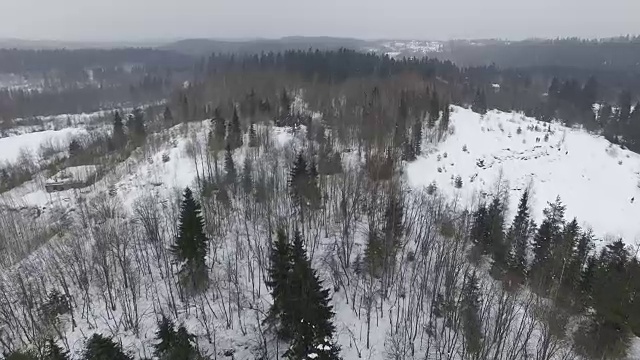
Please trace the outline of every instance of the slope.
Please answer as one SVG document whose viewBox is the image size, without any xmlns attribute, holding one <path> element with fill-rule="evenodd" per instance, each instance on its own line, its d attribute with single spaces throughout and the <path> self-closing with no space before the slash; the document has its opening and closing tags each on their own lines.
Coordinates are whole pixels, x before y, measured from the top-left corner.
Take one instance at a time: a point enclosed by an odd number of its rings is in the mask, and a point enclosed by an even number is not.
<svg viewBox="0 0 640 360">
<path fill-rule="evenodd" d="M 436 147 L 432 146 L 416 161 L 407 165 L 406 172 L 412 186 L 423 187 L 435 182 L 437 187 L 452 197 L 457 197 L 464 206 L 476 204 L 489 194 L 499 190 L 501 180 L 508 190 L 511 210 L 515 209 L 522 190 L 530 185 L 534 195 L 533 215 L 539 220 L 547 203 L 559 196 L 567 206 L 567 218 L 577 217 L 585 226 L 591 226 L 598 237 L 621 237 L 630 245 L 640 239 L 640 229 L 636 220 L 640 217 L 640 155 L 613 145 L 602 137 L 577 129 L 568 128 L 556 123 L 548 124 L 519 114 L 494 111 L 482 116 L 464 108 L 454 107 L 452 114 L 453 134 Z M 462 178 L 463 186 L 458 190 L 454 185 L 454 180 L 458 175 Z"/>
</svg>

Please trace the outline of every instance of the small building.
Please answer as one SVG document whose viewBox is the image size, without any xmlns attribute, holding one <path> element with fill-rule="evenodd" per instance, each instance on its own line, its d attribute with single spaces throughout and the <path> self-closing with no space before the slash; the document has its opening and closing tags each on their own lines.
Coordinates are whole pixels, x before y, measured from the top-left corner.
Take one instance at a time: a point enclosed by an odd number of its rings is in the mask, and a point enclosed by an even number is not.
<svg viewBox="0 0 640 360">
<path fill-rule="evenodd" d="M 97 179 L 97 167 L 94 165 L 84 165 L 82 166 L 69 167 L 62 170 L 46 180 L 45 189 L 48 193 L 60 191 L 83 188 L 95 183 Z"/>
</svg>

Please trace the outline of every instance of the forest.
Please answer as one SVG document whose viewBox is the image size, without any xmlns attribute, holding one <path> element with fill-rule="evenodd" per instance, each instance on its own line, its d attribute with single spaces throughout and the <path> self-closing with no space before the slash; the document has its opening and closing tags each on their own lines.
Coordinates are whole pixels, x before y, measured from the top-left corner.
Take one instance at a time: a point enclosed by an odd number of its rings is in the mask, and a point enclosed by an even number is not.
<svg viewBox="0 0 640 360">
<path fill-rule="evenodd" d="M 357 359 L 483 359 L 518 360 L 625 359 L 640 331 L 640 265 L 637 247 L 614 238 L 597 247 L 596 236 L 575 219 L 567 218 L 561 197 L 546 205 L 543 220 L 536 224 L 530 210 L 534 193 L 522 188 L 517 209 L 508 209 L 508 185 L 498 179 L 492 190 L 469 208 L 442 194 L 436 185 L 418 189 L 409 187 L 403 166 L 428 152 L 456 132 L 449 119 L 459 106 L 483 115 L 492 109 L 521 112 L 547 122 L 581 127 L 631 150 L 640 151 L 640 110 L 637 89 L 620 87 L 595 74 L 587 77 L 559 76 L 530 69 L 501 69 L 495 66 L 460 67 L 450 61 L 427 58 L 397 58 L 343 49 L 335 51 L 300 50 L 250 55 L 214 54 L 193 64 L 188 82 L 178 85 L 157 79 L 158 95 L 169 93 L 165 103 L 153 107 L 114 111 L 105 119 L 109 132 L 69 146 L 66 157 L 54 160 L 57 166 L 98 165 L 101 174 L 87 191 L 69 191 L 68 201 L 55 202 L 46 210 L 0 204 L 0 345 L 6 359 Z M 168 176 L 189 176 L 180 186 L 165 187 Z M 22 109 L 21 98 L 9 93 L 10 104 Z M 165 164 L 175 164 L 174 174 L 166 174 Z M 460 177 L 455 179 L 456 188 L 468 186 Z M 0 173 L 10 179 L 13 168 Z M 7 118 L 22 116 L 7 110 Z"/>
</svg>

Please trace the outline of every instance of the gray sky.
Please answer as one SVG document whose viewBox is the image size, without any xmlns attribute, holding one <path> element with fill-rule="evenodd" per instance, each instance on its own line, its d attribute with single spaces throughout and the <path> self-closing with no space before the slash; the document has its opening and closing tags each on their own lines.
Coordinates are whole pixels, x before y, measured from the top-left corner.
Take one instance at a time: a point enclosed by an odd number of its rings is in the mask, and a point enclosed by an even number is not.
<svg viewBox="0 0 640 360">
<path fill-rule="evenodd" d="M 640 34 L 640 0 L 367 0 L 73 0 L 0 0 L 0 38 L 113 41 L 186 38 L 191 37 L 234 38 L 263 37 L 270 38 L 293 35 L 318 35 L 352 37 L 371 39 L 380 38 L 449 39 L 454 38 L 510 38 L 573 36 L 586 37 L 605 37 L 626 34 Z"/>
</svg>

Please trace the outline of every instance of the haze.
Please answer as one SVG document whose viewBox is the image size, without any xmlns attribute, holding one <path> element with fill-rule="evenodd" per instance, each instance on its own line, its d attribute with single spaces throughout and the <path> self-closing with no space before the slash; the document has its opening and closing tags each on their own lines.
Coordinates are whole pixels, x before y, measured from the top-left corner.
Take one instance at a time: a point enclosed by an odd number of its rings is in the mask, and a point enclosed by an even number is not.
<svg viewBox="0 0 640 360">
<path fill-rule="evenodd" d="M 8 38 L 89 41 L 135 41 L 157 39 L 200 38 L 271 38 L 294 35 L 354 37 L 367 39 L 390 38 L 436 39 L 443 40 L 454 38 L 492 38 L 519 39 L 533 37 L 556 37 L 575 36 L 588 38 L 613 36 L 640 33 L 640 22 L 636 20 L 640 11 L 640 2 L 631 0 L 610 0 L 605 3 L 598 0 L 448 0 L 441 1 L 413 0 L 334 0 L 312 1 L 290 0 L 179 0 L 105 0 L 99 1 L 89 0 L 2 0 L 3 4 L 0 13 L 0 38 Z"/>
</svg>

